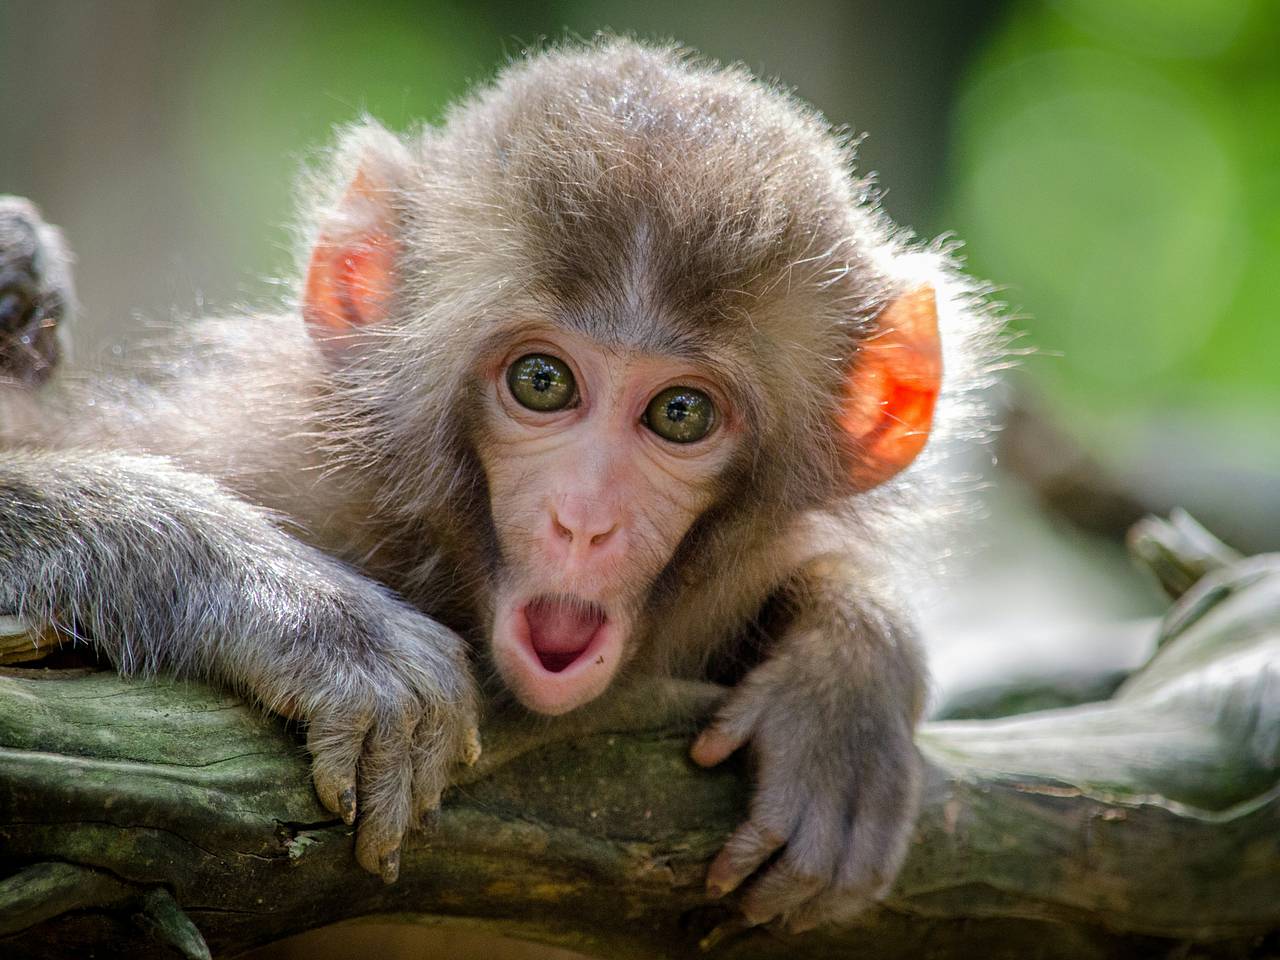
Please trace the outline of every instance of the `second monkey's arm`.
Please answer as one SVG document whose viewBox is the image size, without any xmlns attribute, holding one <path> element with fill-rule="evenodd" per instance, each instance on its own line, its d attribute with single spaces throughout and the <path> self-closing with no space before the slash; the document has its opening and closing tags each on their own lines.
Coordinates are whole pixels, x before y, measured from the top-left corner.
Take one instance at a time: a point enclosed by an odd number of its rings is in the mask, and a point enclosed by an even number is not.
<svg viewBox="0 0 1280 960">
<path fill-rule="evenodd" d="M 749 820 L 737 829 L 710 868 L 706 884 L 713 895 L 724 895 L 738 887 L 778 851 L 779 857 L 748 884 L 741 904 L 748 921 L 760 924 L 780 917 L 795 932 L 823 923 L 846 921 L 882 897 L 904 860 L 919 804 L 922 765 L 912 738 L 925 698 L 925 670 L 914 632 L 897 613 L 863 596 L 853 572 L 839 558 L 811 561 L 781 598 L 791 614 L 771 653 L 732 690 L 725 705 L 693 745 L 693 759 L 703 765 L 714 765 L 742 746 L 749 745 L 756 777 Z"/>
</svg>

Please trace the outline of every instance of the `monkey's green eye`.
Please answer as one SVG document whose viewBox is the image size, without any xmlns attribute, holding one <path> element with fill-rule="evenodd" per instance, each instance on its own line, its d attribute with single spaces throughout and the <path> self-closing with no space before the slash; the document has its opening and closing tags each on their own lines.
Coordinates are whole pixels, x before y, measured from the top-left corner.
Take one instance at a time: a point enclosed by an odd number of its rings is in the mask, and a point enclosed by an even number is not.
<svg viewBox="0 0 1280 960">
<path fill-rule="evenodd" d="M 713 402 L 706 394 L 693 388 L 676 386 L 662 391 L 651 400 L 644 415 L 644 423 L 660 437 L 676 443 L 691 443 L 703 439 L 713 427 L 715 414 Z"/>
<path fill-rule="evenodd" d="M 567 407 L 576 397 L 576 384 L 572 372 L 563 361 L 547 355 L 531 354 L 516 360 L 507 371 L 507 382 L 511 393 L 522 406 L 538 412 L 553 412 Z"/>
</svg>

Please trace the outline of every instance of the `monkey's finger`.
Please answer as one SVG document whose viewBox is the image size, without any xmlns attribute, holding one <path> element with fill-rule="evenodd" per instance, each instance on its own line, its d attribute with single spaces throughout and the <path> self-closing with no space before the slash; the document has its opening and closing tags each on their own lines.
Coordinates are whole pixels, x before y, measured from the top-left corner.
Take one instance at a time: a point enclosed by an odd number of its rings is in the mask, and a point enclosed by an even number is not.
<svg viewBox="0 0 1280 960">
<path fill-rule="evenodd" d="M 709 767 L 719 764 L 748 741 L 749 735 L 745 733 L 731 733 L 713 725 L 702 732 L 695 740 L 690 751 L 691 758 L 700 766 Z"/>
<path fill-rule="evenodd" d="M 833 883 L 828 889 L 787 915 L 787 928 L 794 933 L 803 933 L 820 925 L 847 923 L 881 899 L 888 890 L 905 850 L 905 835 L 910 832 L 909 820 L 904 823 L 897 812 L 912 803 L 907 797 L 890 795 L 885 803 L 873 806 L 863 805 L 853 820 Z"/>
<path fill-rule="evenodd" d="M 876 900 L 850 896 L 846 893 L 838 891 L 818 895 L 789 916 L 786 924 L 788 931 L 795 934 L 805 933 L 821 925 L 829 924 L 842 925 L 847 924 L 874 904 Z"/>
<path fill-rule="evenodd" d="M 356 856 L 358 863 L 369 872 L 379 875 L 388 884 L 398 877 L 401 842 L 412 816 L 412 796 L 413 774 L 411 739 L 415 723 L 409 717 L 395 717 L 374 726 L 359 765 L 359 785 L 363 811 L 357 833 Z"/>
<path fill-rule="evenodd" d="M 478 727 L 473 724 L 468 726 L 464 735 L 461 762 L 468 767 L 474 766 L 479 760 L 482 754 L 482 743 Z"/>
<path fill-rule="evenodd" d="M 823 859 L 819 865 L 833 874 L 833 881 L 828 888 L 794 910 L 787 910 L 787 928 L 794 933 L 805 932 L 821 924 L 848 922 L 884 897 L 905 853 L 907 837 L 911 830 L 910 822 L 902 819 L 899 812 L 914 805 L 910 795 L 909 778 L 904 776 L 893 784 L 894 788 L 881 795 L 876 803 L 861 802 L 851 820 L 847 820 L 844 839 L 839 844 L 820 834 L 812 838 L 806 838 L 808 846 L 827 851 L 835 851 L 834 859 Z M 805 818 L 809 824 L 818 823 L 817 818 Z"/>
<path fill-rule="evenodd" d="M 359 758 L 372 721 L 370 717 L 354 719 L 350 716 L 317 718 L 308 724 L 307 746 L 312 758 L 312 777 L 318 797 L 326 809 L 340 816 L 348 826 L 354 823 L 357 810 L 357 771 Z"/>
<path fill-rule="evenodd" d="M 790 914 L 815 897 L 828 884 L 828 878 L 804 871 L 785 854 L 778 862 L 763 874 L 751 887 L 743 899 L 741 909 L 747 920 L 754 924 L 763 924 L 776 917 Z"/>
<path fill-rule="evenodd" d="M 762 715 L 772 701 L 770 692 L 778 667 L 773 663 L 766 663 L 752 672 L 738 684 L 709 725 L 695 740 L 691 748 L 691 758 L 701 766 L 714 766 L 742 747 L 751 737 Z"/>
<path fill-rule="evenodd" d="M 736 830 L 708 869 L 706 887 L 709 896 L 718 898 L 733 891 L 768 858 L 786 842 L 786 835 L 750 819 Z"/>
<path fill-rule="evenodd" d="M 459 743 L 465 736 L 452 737 L 442 725 L 440 717 L 430 713 L 417 724 L 413 734 L 412 753 L 413 778 L 412 783 L 413 817 L 421 825 L 439 807 L 441 794 L 448 784 L 448 773 L 454 762 L 462 757 L 466 742 Z"/>
<path fill-rule="evenodd" d="M 707 767 L 716 765 L 747 743 L 753 732 L 766 701 L 753 695 L 754 689 L 743 684 L 745 688 L 736 692 L 711 723 L 695 740 L 690 751 L 691 758 L 701 766 Z"/>
</svg>

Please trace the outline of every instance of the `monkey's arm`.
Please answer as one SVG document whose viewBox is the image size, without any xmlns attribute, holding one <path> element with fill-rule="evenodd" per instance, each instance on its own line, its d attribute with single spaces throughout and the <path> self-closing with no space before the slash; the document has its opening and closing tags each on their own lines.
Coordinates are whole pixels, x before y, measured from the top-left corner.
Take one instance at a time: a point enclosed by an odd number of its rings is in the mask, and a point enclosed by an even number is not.
<svg viewBox="0 0 1280 960">
<path fill-rule="evenodd" d="M 704 766 L 717 763 L 748 742 L 755 762 L 756 789 L 748 821 L 735 832 L 709 870 L 707 884 L 712 895 L 735 889 L 781 848 L 781 855 L 753 881 L 742 901 L 745 915 L 754 924 L 782 917 L 794 931 L 850 918 L 884 895 L 902 864 L 919 804 L 922 766 L 912 738 L 923 707 L 925 670 L 914 632 L 898 614 L 855 591 L 858 579 L 840 558 L 811 561 L 785 593 L 791 616 L 768 659 L 746 676 L 693 748 L 693 758 Z"/>
<path fill-rule="evenodd" d="M 113 454 L 23 453 L 0 451 L 0 611 L 69 639 L 91 638 L 124 673 L 165 671 L 219 680 L 242 690 L 274 711 L 307 721 L 315 784 L 324 805 L 350 822 L 361 809 L 356 853 L 361 865 L 389 881 L 396 877 L 401 837 L 408 827 L 437 804 L 454 762 L 477 754 L 475 696 L 461 639 L 347 567 L 276 529 L 268 514 L 225 492 L 212 480 L 176 469 L 164 460 Z"/>
</svg>

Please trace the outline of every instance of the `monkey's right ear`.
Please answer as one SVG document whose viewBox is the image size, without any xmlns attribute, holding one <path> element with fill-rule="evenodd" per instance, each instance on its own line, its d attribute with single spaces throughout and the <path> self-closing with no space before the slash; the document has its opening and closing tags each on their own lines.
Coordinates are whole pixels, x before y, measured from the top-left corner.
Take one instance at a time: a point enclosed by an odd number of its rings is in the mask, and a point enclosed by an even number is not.
<svg viewBox="0 0 1280 960">
<path fill-rule="evenodd" d="M 354 332 L 387 317 L 394 291 L 397 254 L 395 201 L 400 176 L 409 163 L 408 152 L 396 136 L 370 122 L 349 132 L 339 153 L 339 166 L 355 170 L 335 204 L 322 216 L 311 256 L 303 294 L 302 313 L 312 336 L 322 343 L 337 343 Z"/>
</svg>

